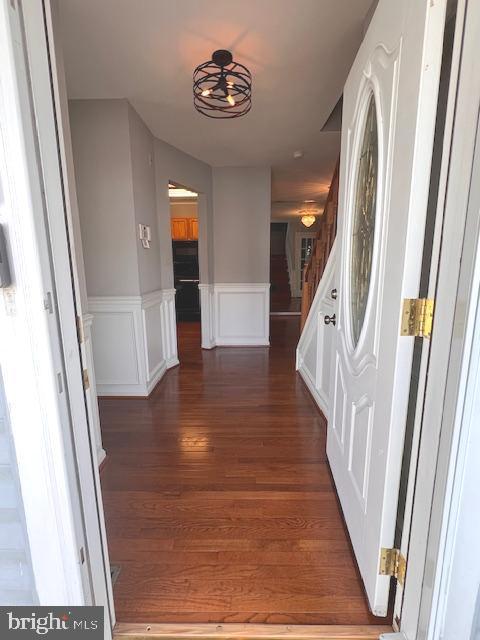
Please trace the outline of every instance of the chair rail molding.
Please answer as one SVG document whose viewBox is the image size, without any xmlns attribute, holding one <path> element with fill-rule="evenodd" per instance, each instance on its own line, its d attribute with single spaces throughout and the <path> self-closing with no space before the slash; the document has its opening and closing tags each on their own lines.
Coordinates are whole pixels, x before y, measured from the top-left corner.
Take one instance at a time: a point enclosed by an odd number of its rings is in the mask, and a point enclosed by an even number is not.
<svg viewBox="0 0 480 640">
<path fill-rule="evenodd" d="M 89 297 L 89 313 L 93 316 L 92 331 L 93 358 L 96 378 L 97 396 L 148 396 L 162 377 L 167 369 L 178 364 L 174 298 L 175 290 L 170 289 L 156 291 L 138 296 L 113 296 Z"/>
</svg>

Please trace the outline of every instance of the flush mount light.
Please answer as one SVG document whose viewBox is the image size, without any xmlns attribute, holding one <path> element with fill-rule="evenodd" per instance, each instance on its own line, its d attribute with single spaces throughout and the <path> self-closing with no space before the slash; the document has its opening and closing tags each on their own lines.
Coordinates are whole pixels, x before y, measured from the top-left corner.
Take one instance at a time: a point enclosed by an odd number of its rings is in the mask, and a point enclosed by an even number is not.
<svg viewBox="0 0 480 640">
<path fill-rule="evenodd" d="M 313 214 L 302 215 L 301 220 L 302 224 L 307 228 L 311 226 L 315 223 L 316 219 L 316 218 Z"/>
<path fill-rule="evenodd" d="M 193 87 L 194 105 L 197 111 L 211 118 L 223 119 L 240 117 L 248 113 L 251 109 L 252 77 L 250 71 L 243 65 L 234 61 L 231 52 L 224 50 L 217 50 L 212 55 L 212 59 L 198 66 L 193 72 Z"/>
</svg>

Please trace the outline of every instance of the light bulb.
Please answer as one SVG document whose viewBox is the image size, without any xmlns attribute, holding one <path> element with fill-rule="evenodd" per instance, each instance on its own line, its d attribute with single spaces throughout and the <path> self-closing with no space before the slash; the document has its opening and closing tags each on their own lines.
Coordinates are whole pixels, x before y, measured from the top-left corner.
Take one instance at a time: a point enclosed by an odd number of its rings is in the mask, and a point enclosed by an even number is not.
<svg viewBox="0 0 480 640">
<path fill-rule="evenodd" d="M 227 101 L 232 107 L 235 106 L 236 103 L 235 100 L 231 94 L 228 94 L 226 100 L 227 98 Z"/>
<path fill-rule="evenodd" d="M 202 96 L 204 97 L 208 97 L 212 92 L 212 90 L 210 89 L 204 89 L 201 93 Z"/>
</svg>

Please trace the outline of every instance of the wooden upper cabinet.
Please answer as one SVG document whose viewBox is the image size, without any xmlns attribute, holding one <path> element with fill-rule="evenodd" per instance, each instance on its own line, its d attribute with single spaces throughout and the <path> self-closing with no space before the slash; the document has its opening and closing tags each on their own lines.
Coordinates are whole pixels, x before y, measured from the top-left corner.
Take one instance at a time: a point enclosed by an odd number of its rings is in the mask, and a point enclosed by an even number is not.
<svg viewBox="0 0 480 640">
<path fill-rule="evenodd" d="M 191 240 L 198 240 L 198 219 L 196 218 L 191 218 L 187 220 L 188 232 L 190 241 Z"/>
<path fill-rule="evenodd" d="M 188 235 L 188 227 L 186 218 L 171 218 L 171 231 L 173 240 L 186 240 Z"/>
<path fill-rule="evenodd" d="M 171 228 L 172 240 L 198 240 L 198 219 L 194 218 L 171 218 Z"/>
</svg>

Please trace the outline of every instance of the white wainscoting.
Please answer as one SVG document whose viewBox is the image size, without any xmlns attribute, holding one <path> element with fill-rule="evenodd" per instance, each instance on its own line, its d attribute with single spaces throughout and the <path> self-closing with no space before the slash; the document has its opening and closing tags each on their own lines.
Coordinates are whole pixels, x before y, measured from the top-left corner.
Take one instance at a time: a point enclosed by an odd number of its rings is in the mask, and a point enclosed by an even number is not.
<svg viewBox="0 0 480 640">
<path fill-rule="evenodd" d="M 334 343 L 335 327 L 331 325 L 325 325 L 324 320 L 325 315 L 331 315 L 335 313 L 335 303 L 331 296 L 331 291 L 335 286 L 336 247 L 335 243 L 330 254 L 324 273 L 318 287 L 297 347 L 297 369 L 310 391 L 314 399 L 328 420 L 329 413 L 330 377 L 331 360 Z"/>
<path fill-rule="evenodd" d="M 217 346 L 269 346 L 269 283 L 217 283 L 212 285 L 200 285 L 202 329 L 202 347 L 207 349 Z"/>
<path fill-rule="evenodd" d="M 167 369 L 175 366 L 179 364 L 177 343 L 177 330 L 175 304 L 175 289 L 161 290 L 161 302 L 160 307 L 162 335 L 163 353 L 165 360 Z"/>
<path fill-rule="evenodd" d="M 89 386 L 85 392 L 87 407 L 87 411 L 92 433 L 95 439 L 95 445 L 97 457 L 97 464 L 100 465 L 105 458 L 106 453 L 103 447 L 100 422 L 97 397 L 97 392 L 92 340 L 91 332 L 92 330 L 93 315 L 89 313 L 83 315 L 82 320 L 82 324 L 84 344 L 85 364 L 88 372 Z"/>
<path fill-rule="evenodd" d="M 214 308 L 214 284 L 199 284 L 201 315 L 201 347 L 204 349 L 211 349 L 216 346 L 215 337 L 215 324 L 214 319 L 215 315 Z"/>
<path fill-rule="evenodd" d="M 114 296 L 89 298 L 89 311 L 93 316 L 92 333 L 93 356 L 95 368 L 97 395 L 102 396 L 148 396 L 168 368 L 178 364 L 174 297 L 175 290 L 160 290 L 140 296 Z"/>
</svg>

